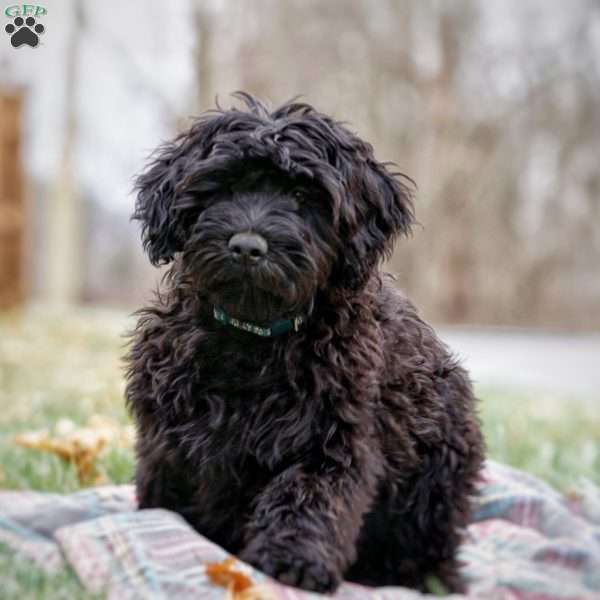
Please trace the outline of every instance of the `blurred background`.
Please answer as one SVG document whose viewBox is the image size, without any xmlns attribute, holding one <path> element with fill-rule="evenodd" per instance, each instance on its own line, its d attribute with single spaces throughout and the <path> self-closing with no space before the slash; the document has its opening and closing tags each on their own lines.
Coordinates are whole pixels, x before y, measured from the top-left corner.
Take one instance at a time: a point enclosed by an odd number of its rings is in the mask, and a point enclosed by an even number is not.
<svg viewBox="0 0 600 600">
<path fill-rule="evenodd" d="M 129 309 L 142 303 L 160 275 L 142 255 L 136 224 L 128 220 L 133 207 L 132 183 L 153 148 L 189 124 L 189 118 L 213 106 L 216 96 L 226 106 L 233 90 L 245 89 L 276 105 L 299 94 L 322 110 L 343 120 L 375 146 L 379 159 L 394 161 L 419 184 L 416 211 L 419 222 L 411 239 L 400 242 L 388 268 L 427 318 L 438 324 L 470 325 L 470 334 L 450 332 L 448 338 L 484 372 L 508 354 L 518 366 L 526 355 L 533 361 L 527 374 L 510 373 L 541 384 L 565 362 L 576 367 L 566 383 L 590 391 L 600 384 L 589 354 L 600 360 L 599 340 L 570 336 L 573 358 L 559 356 L 566 339 L 540 337 L 539 331 L 600 332 L 600 5 L 597 0 L 527 0 L 454 1 L 354 0 L 224 0 L 132 1 L 48 0 L 40 20 L 46 29 L 37 48 L 12 48 L 7 33 L 0 44 L 0 305 L 9 307 L 32 301 L 49 306 L 100 305 Z M 471 326 L 536 327 L 538 336 L 516 337 L 514 329 L 476 335 Z M 482 346 L 494 354 L 481 365 Z M 564 386 L 557 376 L 546 387 Z"/>
<path fill-rule="evenodd" d="M 278 0 L 182 0 L 168 3 L 151 0 L 111 1 L 63 0 L 44 2 L 47 14 L 40 18 L 46 28 L 38 48 L 12 48 L 4 31 L 0 56 L 2 159 L 1 196 L 3 303 L 10 303 L 10 295 L 41 301 L 135 306 L 144 299 L 157 275 L 141 254 L 136 224 L 130 223 L 132 182 L 152 148 L 189 123 L 189 117 L 213 106 L 216 95 L 226 106 L 234 89 L 248 90 L 276 105 L 299 94 L 322 110 L 333 114 L 373 143 L 380 159 L 395 161 L 420 186 L 416 206 L 419 223 L 411 240 L 400 243 L 389 268 L 399 274 L 399 283 L 431 319 L 437 322 L 529 326 L 568 330 L 600 329 L 600 4 L 595 0 L 569 2 L 538 0 L 456 1 Z"/>
<path fill-rule="evenodd" d="M 36 413 L 43 422 L 67 412 L 83 420 L 93 409 L 109 412 L 122 402 L 122 377 L 119 370 L 120 334 L 133 323 L 128 314 L 146 300 L 161 275 L 143 256 L 136 223 L 131 223 L 133 177 L 142 170 L 150 152 L 215 103 L 231 105 L 230 92 L 245 89 L 276 105 L 300 94 L 307 101 L 344 122 L 374 145 L 378 159 L 394 161 L 417 182 L 416 213 L 419 223 L 410 239 L 401 241 L 387 268 L 398 275 L 398 283 L 468 365 L 482 397 L 489 444 L 497 457 L 559 479 L 568 471 L 600 475 L 600 426 L 597 421 L 600 380 L 600 5 L 599 0 L 452 0 L 252 0 L 128 0 L 45 0 L 39 47 L 12 47 L 4 26 L 12 21 L 3 8 L 0 41 L 0 399 L 6 431 L 16 430 Z M 540 418 L 549 419 L 537 439 L 532 434 Z M 8 480 L 20 486 L 16 466 Z M 555 441 L 541 448 L 540 438 Z"/>
</svg>

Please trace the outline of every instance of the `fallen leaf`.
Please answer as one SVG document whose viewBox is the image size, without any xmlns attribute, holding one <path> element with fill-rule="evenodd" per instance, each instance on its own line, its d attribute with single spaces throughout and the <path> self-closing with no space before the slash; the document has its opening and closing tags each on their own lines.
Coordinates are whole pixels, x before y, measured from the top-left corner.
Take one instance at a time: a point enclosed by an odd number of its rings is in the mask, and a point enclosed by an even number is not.
<svg viewBox="0 0 600 600">
<path fill-rule="evenodd" d="M 206 565 L 206 573 L 211 582 L 227 589 L 226 600 L 275 600 L 276 596 L 274 592 L 265 584 L 256 584 L 252 582 L 251 578 L 241 571 L 237 565 L 239 564 L 234 557 L 230 557 L 218 563 L 210 563 Z"/>
<path fill-rule="evenodd" d="M 84 484 L 95 485 L 106 483 L 106 479 L 98 473 L 96 466 L 97 461 L 102 452 L 109 446 L 123 447 L 128 448 L 132 446 L 134 433 L 130 426 L 124 427 L 108 418 L 100 415 L 93 415 L 85 427 L 78 427 L 69 419 L 60 419 L 56 424 L 52 433 L 46 430 L 27 432 L 16 436 L 14 442 L 18 445 L 31 449 L 52 453 L 75 466 L 79 481 Z"/>
<path fill-rule="evenodd" d="M 214 584 L 229 588 L 231 587 L 234 593 L 240 592 L 252 586 L 252 580 L 246 575 L 235 568 L 236 560 L 234 557 L 230 557 L 218 563 L 207 563 L 206 570 L 207 575 Z"/>
</svg>

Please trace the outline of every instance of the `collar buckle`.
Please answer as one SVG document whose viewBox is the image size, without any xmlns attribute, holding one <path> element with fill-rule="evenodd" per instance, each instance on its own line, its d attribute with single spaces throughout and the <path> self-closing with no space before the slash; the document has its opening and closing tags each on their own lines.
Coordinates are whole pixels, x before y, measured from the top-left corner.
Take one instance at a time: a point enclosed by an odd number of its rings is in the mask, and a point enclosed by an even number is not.
<svg viewBox="0 0 600 600">
<path fill-rule="evenodd" d="M 301 316 L 297 316 L 293 318 L 293 328 L 295 332 L 298 332 L 303 321 L 303 319 Z"/>
</svg>

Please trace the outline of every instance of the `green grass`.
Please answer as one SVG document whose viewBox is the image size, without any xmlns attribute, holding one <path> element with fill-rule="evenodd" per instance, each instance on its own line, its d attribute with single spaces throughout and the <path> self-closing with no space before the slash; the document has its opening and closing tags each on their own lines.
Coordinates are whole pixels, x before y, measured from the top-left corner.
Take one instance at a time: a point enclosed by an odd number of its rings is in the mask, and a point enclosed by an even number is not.
<svg viewBox="0 0 600 600">
<path fill-rule="evenodd" d="M 124 351 L 122 334 L 132 323 L 111 313 L 81 310 L 68 313 L 49 313 L 40 309 L 0 316 L 0 487 L 70 492 L 80 488 L 74 468 L 56 457 L 16 446 L 13 442 L 15 434 L 38 429 L 51 429 L 60 418 L 67 418 L 83 426 L 92 414 L 101 414 L 124 424 L 130 422 L 123 401 L 123 378 L 120 358 Z M 98 470 L 110 481 L 117 483 L 129 482 L 132 476 L 133 462 L 131 453 L 114 448 L 101 457 Z"/>
<path fill-rule="evenodd" d="M 74 572 L 67 568 L 53 575 L 49 575 L 29 562 L 18 559 L 6 546 L 0 544 L 0 597 L 4 600 L 92 600 L 99 597 L 85 591 Z"/>
<path fill-rule="evenodd" d="M 53 456 L 15 446 L 13 440 L 15 434 L 34 429 L 51 428 L 58 419 L 66 417 L 83 425 L 92 414 L 106 415 L 124 424 L 130 422 L 123 405 L 123 381 L 120 357 L 123 353 L 123 332 L 132 325 L 131 321 L 115 313 L 82 309 L 65 313 L 38 309 L 0 316 L 0 487 L 58 492 L 71 492 L 81 487 L 73 467 Z M 490 457 L 536 474 L 560 489 L 567 490 L 582 476 L 600 484 L 600 416 L 584 408 L 590 404 L 568 399 L 480 388 L 476 391 L 482 400 L 481 414 Z M 0 546 L 0 597 L 20 599 L 88 598 L 72 572 L 67 570 L 54 576 L 49 576 L 12 556 L 10 552 Z M 112 448 L 100 459 L 99 470 L 106 480 L 116 483 L 130 482 L 133 471 L 132 451 Z"/>
<path fill-rule="evenodd" d="M 600 484 L 600 415 L 598 410 L 593 411 L 593 402 L 570 398 L 559 398 L 542 394 L 523 394 L 495 389 L 479 389 L 478 393 L 481 399 L 481 414 L 489 457 L 535 474 L 561 490 L 566 491 L 574 486 L 584 477 Z"/>
</svg>

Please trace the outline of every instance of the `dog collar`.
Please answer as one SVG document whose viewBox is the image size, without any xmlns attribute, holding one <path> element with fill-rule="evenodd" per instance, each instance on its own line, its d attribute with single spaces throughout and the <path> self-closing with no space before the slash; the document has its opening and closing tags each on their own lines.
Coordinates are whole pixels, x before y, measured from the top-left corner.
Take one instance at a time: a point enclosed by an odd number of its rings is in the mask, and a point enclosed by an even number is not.
<svg viewBox="0 0 600 600">
<path fill-rule="evenodd" d="M 277 336 L 292 330 L 297 332 L 306 319 L 303 316 L 299 315 L 291 319 L 282 319 L 275 321 L 268 327 L 263 327 L 247 321 L 242 321 L 228 315 L 221 309 L 214 306 L 213 311 L 214 319 L 220 322 L 251 333 L 264 337 L 272 337 Z"/>
</svg>

